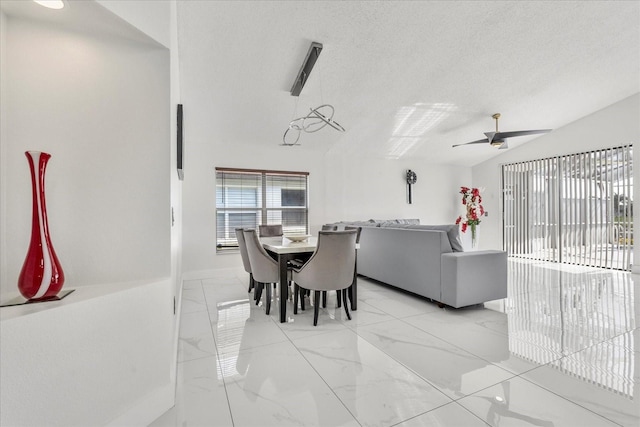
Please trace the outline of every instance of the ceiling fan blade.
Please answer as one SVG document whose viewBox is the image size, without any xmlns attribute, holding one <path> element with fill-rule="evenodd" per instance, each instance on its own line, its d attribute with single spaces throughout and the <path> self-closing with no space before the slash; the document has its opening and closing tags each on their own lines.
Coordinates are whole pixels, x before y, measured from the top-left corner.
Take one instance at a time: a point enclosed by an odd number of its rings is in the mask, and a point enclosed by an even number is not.
<svg viewBox="0 0 640 427">
<path fill-rule="evenodd" d="M 484 143 L 488 143 L 491 142 L 487 139 L 482 139 L 480 140 L 474 141 L 462 144 L 458 144 L 451 146 L 454 147 L 465 145 L 476 144 Z"/>
<path fill-rule="evenodd" d="M 497 133 L 498 132 L 486 132 L 484 133 L 487 138 L 489 142 L 492 142 L 495 137 Z"/>
<path fill-rule="evenodd" d="M 503 132 L 499 132 L 495 134 L 494 138 L 498 138 L 501 139 L 514 137 L 530 135 L 535 134 L 542 134 L 547 133 L 551 131 L 551 129 L 544 129 L 540 130 L 535 130 L 517 131 Z"/>
<path fill-rule="evenodd" d="M 499 150 L 508 149 L 508 144 L 506 140 L 499 146 L 501 147 L 498 147 Z"/>
</svg>

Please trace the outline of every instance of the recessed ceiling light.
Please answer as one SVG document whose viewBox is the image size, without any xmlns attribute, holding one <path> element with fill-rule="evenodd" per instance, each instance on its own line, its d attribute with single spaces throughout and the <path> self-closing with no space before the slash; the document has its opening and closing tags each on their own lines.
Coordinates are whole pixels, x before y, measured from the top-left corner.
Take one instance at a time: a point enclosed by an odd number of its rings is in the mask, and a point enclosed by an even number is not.
<svg viewBox="0 0 640 427">
<path fill-rule="evenodd" d="M 61 0 L 34 0 L 36 3 L 42 6 L 52 9 L 61 9 L 65 6 L 63 1 Z"/>
</svg>

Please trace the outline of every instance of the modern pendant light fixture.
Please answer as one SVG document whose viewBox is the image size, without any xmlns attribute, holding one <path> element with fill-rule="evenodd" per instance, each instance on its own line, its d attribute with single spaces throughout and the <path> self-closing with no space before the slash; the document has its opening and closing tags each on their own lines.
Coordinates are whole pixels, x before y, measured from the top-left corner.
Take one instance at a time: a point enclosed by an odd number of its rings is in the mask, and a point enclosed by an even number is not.
<svg viewBox="0 0 640 427">
<path fill-rule="evenodd" d="M 34 2 L 42 6 L 52 9 L 61 9 L 65 7 L 64 1 L 60 0 L 34 0 Z"/>
<path fill-rule="evenodd" d="M 283 136 L 283 145 L 288 146 L 298 145 L 301 132 L 311 133 L 319 131 L 328 125 L 334 129 L 344 133 L 345 129 L 341 125 L 333 120 L 335 110 L 333 106 L 329 104 L 324 104 L 314 108 L 310 108 L 310 112 L 305 116 L 296 118 L 291 121 Z M 291 96 L 299 96 L 323 48 L 323 44 L 316 42 L 312 42 L 304 61 L 291 89 Z"/>
</svg>

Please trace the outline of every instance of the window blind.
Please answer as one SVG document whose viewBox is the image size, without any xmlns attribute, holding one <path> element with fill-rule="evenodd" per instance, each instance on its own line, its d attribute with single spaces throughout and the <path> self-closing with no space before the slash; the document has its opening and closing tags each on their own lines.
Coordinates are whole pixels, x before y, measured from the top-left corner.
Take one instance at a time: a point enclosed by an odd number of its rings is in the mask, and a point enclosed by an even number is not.
<svg viewBox="0 0 640 427">
<path fill-rule="evenodd" d="M 283 225 L 283 234 L 299 234 L 308 232 L 308 172 L 298 172 L 216 168 L 216 243 L 217 251 L 223 251 L 237 248 L 237 241 L 235 233 L 235 228 L 252 228 L 257 229 L 259 225 L 264 224 L 272 225 L 279 224 Z"/>
<path fill-rule="evenodd" d="M 512 256 L 581 265 L 627 270 L 631 269 L 633 250 L 633 145 L 619 147 L 503 165 L 502 170 L 503 202 L 503 241 L 505 250 Z"/>
</svg>

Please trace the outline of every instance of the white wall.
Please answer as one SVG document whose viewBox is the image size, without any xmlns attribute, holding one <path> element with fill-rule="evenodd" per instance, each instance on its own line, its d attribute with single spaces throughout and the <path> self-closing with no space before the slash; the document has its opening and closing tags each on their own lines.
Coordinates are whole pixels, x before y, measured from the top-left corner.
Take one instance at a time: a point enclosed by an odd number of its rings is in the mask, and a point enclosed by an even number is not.
<svg viewBox="0 0 640 427">
<path fill-rule="evenodd" d="M 220 142 L 212 141 L 206 136 L 212 133 L 207 128 L 215 125 L 209 118 L 209 111 L 191 100 L 185 90 L 183 94 L 186 132 L 185 140 L 185 176 L 183 186 L 183 271 L 191 277 L 199 271 L 207 272 L 213 269 L 243 266 L 239 254 L 226 254 L 216 255 L 215 204 L 215 167 L 225 167 L 303 171 L 309 172 L 310 191 L 309 196 L 309 223 L 318 229 L 323 220 L 325 175 L 322 159 L 312 153 L 271 144 L 249 150 L 239 148 L 231 142 Z"/>
<path fill-rule="evenodd" d="M 422 159 L 412 160 L 396 160 L 365 158 L 357 158 L 330 153 L 325 160 L 325 166 L 327 183 L 326 188 L 324 222 L 332 222 L 342 220 L 390 219 L 399 218 L 419 218 L 422 224 L 453 224 L 459 213 L 459 186 L 471 186 L 471 170 L 467 167 L 431 164 Z M 408 204 L 406 174 L 408 168 L 417 173 L 417 182 L 412 187 L 412 204 Z"/>
<path fill-rule="evenodd" d="M 184 191 L 184 272 L 187 277 L 199 277 L 219 268 L 242 267 L 239 254 L 215 254 L 215 166 L 229 167 L 305 171 L 309 172 L 309 217 L 310 231 L 315 234 L 323 223 L 344 220 L 403 218 L 418 218 L 425 224 L 453 223 L 458 214 L 458 193 L 460 185 L 471 185 L 471 168 L 429 164 L 423 161 L 403 161 L 380 159 L 367 159 L 329 155 L 325 156 L 312 152 L 270 144 L 252 149 L 240 149 L 231 142 L 223 143 L 208 140 L 206 136 L 211 133 L 209 126 L 214 126 L 205 109 L 190 100 L 188 94 L 184 94 L 187 132 Z M 418 182 L 413 188 L 413 204 L 407 204 L 405 177 L 406 169 L 413 169 L 418 175 Z"/>
<path fill-rule="evenodd" d="M 24 150 L 46 151 L 52 154 L 46 174 L 47 207 L 52 241 L 66 275 L 65 287 L 72 287 L 166 276 L 170 275 L 169 114 L 169 55 L 166 49 L 149 45 L 142 46 L 119 38 L 95 37 L 9 16 L 6 25 L 6 59 L 3 63 L 4 94 L 1 100 L 6 119 L 2 121 L 2 196 L 6 209 L 0 245 L 4 254 L 0 288 L 3 293 L 13 291 L 29 243 L 31 211 L 30 177 Z"/>
<path fill-rule="evenodd" d="M 94 296 L 87 313 L 67 312 L 72 317 L 55 315 L 51 321 L 43 316 L 10 318 L 20 307 L 2 309 L 2 415 L 39 421 L 30 424 L 95 425 L 111 422 L 121 425 L 146 425 L 174 404 L 177 322 L 173 312 L 173 298 L 180 289 L 180 215 L 171 229 L 171 206 L 180 207 L 180 189 L 175 170 L 175 105 L 179 97 L 177 48 L 173 52 L 143 38 L 98 34 L 81 26 L 71 29 L 2 15 L 0 42 L 1 57 L 0 226 L 0 293 L 15 294 L 17 277 L 29 242 L 31 206 L 29 171 L 23 152 L 28 149 L 47 151 L 53 155 L 47 170 L 47 200 L 52 240 L 66 274 L 65 288 L 78 288 L 59 305 L 72 304 L 96 286 L 85 286 L 102 282 L 107 291 Z M 10 372 L 27 372 L 35 356 L 68 361 L 65 374 L 57 368 L 20 388 L 5 385 L 10 381 L 23 381 Z M 176 11 L 174 2 L 136 2 L 138 7 L 147 4 L 152 9 L 144 22 L 173 35 L 176 46 L 175 12 L 171 17 L 172 28 L 159 9 Z M 55 407 L 33 407 L 27 415 L 17 400 L 20 391 L 30 395 L 53 390 L 64 402 L 49 401 Z M 33 352 L 22 339 L 19 347 L 10 343 L 12 338 L 26 336 L 39 350 Z M 140 289 L 130 281 L 160 278 L 164 278 Z M 122 22 L 105 8 L 103 24 Z M 66 332 L 61 337 L 48 331 L 43 322 Z M 69 412 L 69 400 L 87 410 Z M 18 321 L 26 326 L 15 335 L 11 329 Z M 121 290 L 115 301 L 104 295 Z M 104 337 L 97 343 L 87 344 L 95 336 Z M 125 1 L 117 10 L 126 15 Z M 15 365 L 5 370 L 5 360 Z M 93 376 L 81 369 L 96 371 Z M 42 349 L 44 340 L 51 344 Z"/>
<path fill-rule="evenodd" d="M 7 95 L 6 88 L 7 56 L 7 18 L 5 14 L 0 11 L 0 236 L 6 236 L 7 223 L 6 220 L 7 216 L 6 193 L 7 170 L 4 166 L 6 155 L 6 126 L 2 124 L 6 124 L 6 105 L 3 101 Z M 0 284 L 6 282 L 5 274 L 7 263 L 7 249 L 6 244 L 0 242 Z M 0 286 L 0 295 L 3 289 Z"/>
<path fill-rule="evenodd" d="M 175 0 L 152 1 L 146 0 L 95 0 L 101 5 L 133 26 L 166 47 L 172 47 L 172 36 L 171 31 L 172 9 L 175 5 Z"/>
<path fill-rule="evenodd" d="M 502 224 L 500 186 L 500 168 L 502 164 L 526 160 L 530 160 L 611 147 L 640 142 L 640 95 L 636 94 L 621 101 L 534 140 L 515 149 L 508 149 L 505 154 L 473 167 L 473 185 L 479 187 L 485 187 L 483 205 L 491 214 L 481 223 L 482 235 L 479 248 L 502 248 Z M 634 170 L 634 200 L 638 203 L 640 192 L 639 167 Z M 635 245 L 634 258 L 636 264 L 640 263 L 639 245 Z M 634 229 L 640 230 L 640 215 L 634 217 Z"/>
</svg>

